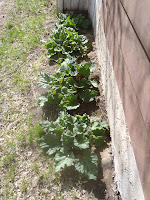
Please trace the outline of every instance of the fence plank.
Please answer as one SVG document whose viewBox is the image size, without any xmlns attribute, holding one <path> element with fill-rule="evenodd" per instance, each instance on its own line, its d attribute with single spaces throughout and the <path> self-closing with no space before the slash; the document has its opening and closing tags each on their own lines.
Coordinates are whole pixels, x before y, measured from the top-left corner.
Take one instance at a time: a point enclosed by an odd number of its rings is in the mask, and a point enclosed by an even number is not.
<svg viewBox="0 0 150 200">
<path fill-rule="evenodd" d="M 58 0 L 56 1 L 57 9 L 57 13 L 59 13 L 63 12 L 63 0 Z"/>
<path fill-rule="evenodd" d="M 73 0 L 64 0 L 64 10 L 71 10 L 71 1 Z"/>
<path fill-rule="evenodd" d="M 71 3 L 71 10 L 78 10 L 79 6 L 80 0 L 72 0 Z"/>
<path fill-rule="evenodd" d="M 88 0 L 63 0 L 64 4 L 64 10 L 87 10 L 88 8 Z"/>
<path fill-rule="evenodd" d="M 79 5 L 79 10 L 87 10 L 88 6 L 88 0 L 80 0 Z"/>
</svg>

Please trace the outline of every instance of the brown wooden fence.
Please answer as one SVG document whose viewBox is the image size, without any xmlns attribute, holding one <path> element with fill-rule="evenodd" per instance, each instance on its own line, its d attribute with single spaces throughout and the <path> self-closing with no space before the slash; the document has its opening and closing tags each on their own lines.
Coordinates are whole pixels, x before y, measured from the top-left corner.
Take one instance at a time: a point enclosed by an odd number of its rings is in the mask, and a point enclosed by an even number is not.
<svg viewBox="0 0 150 200">
<path fill-rule="evenodd" d="M 140 1 L 136 0 L 103 0 L 103 3 L 101 17 L 103 20 L 103 24 L 108 46 L 112 61 L 115 74 L 119 89 L 120 95 L 122 102 L 126 118 L 127 125 L 128 127 L 135 156 L 142 184 L 145 197 L 146 200 L 150 200 L 150 64 L 149 60 L 150 56 L 150 33 L 149 29 L 150 25 L 150 14 L 149 10 L 150 6 L 150 0 L 144 0 Z"/>
<path fill-rule="evenodd" d="M 68 11 L 69 9 L 69 11 L 74 10 L 80 10 L 84 11 L 88 9 L 88 0 L 57 0 L 58 3 L 59 1 L 58 6 L 58 12 Z"/>
</svg>

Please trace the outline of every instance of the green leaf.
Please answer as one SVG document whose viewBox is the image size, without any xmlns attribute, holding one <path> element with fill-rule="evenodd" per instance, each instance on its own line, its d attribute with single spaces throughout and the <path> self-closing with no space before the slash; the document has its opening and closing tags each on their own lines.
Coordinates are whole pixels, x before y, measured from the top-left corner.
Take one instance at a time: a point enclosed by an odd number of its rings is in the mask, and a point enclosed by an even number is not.
<svg viewBox="0 0 150 200">
<path fill-rule="evenodd" d="M 90 63 L 86 63 L 78 65 L 77 70 L 78 68 L 79 76 L 86 78 L 88 78 L 90 74 Z"/>
<path fill-rule="evenodd" d="M 94 130 L 102 128 L 99 121 L 94 121 L 92 124 L 91 130 Z"/>
<path fill-rule="evenodd" d="M 73 135 L 71 131 L 67 130 L 68 131 L 65 131 L 63 135 L 62 134 L 61 139 L 62 145 L 65 151 L 67 151 L 72 150 L 73 144 L 74 135 Z"/>
<path fill-rule="evenodd" d="M 98 121 L 96 121 L 92 123 L 91 129 L 94 135 L 99 136 L 104 136 L 105 130 L 106 129 L 102 127 L 100 122 Z"/>
<path fill-rule="evenodd" d="M 43 88 L 47 88 L 49 85 L 49 84 L 52 80 L 52 78 L 50 74 L 42 72 L 41 71 L 38 75 L 38 85 Z"/>
<path fill-rule="evenodd" d="M 83 90 L 88 89 L 89 89 L 91 85 L 90 81 L 84 78 L 81 80 L 79 80 L 79 83 L 78 88 L 82 88 Z"/>
<path fill-rule="evenodd" d="M 46 148 L 47 152 L 46 150 L 46 154 L 51 155 L 57 152 L 60 148 L 60 137 L 56 136 L 58 135 L 46 134 L 48 135 L 44 136 L 41 138 L 39 146 L 44 149 Z"/>
<path fill-rule="evenodd" d="M 74 16 L 72 13 L 62 14 L 63 13 L 59 14 L 58 22 L 57 22 L 56 26 L 59 26 L 60 24 L 64 26 L 65 27 L 72 27 L 77 30 L 81 32 L 85 33 L 88 28 L 90 25 L 90 21 L 88 19 L 84 19 L 86 18 L 82 15 L 81 14 L 77 16 Z"/>
<path fill-rule="evenodd" d="M 92 122 L 91 125 L 91 129 L 93 134 L 91 136 L 93 143 L 96 147 L 100 146 L 104 143 L 106 139 L 105 132 L 106 129 L 100 125 L 103 124 L 98 121 L 94 121 L 96 122 Z M 106 126 L 105 122 L 104 125 L 105 126 Z"/>
<path fill-rule="evenodd" d="M 73 77 L 66 77 L 68 78 L 64 78 L 64 80 L 66 83 L 66 85 L 70 86 L 72 90 L 73 92 L 77 92 L 76 87 L 77 89 L 78 85 L 77 83 Z M 72 86 L 73 87 L 71 87 L 71 86 Z"/>
<path fill-rule="evenodd" d="M 101 121 L 101 127 L 105 128 L 106 129 L 110 128 L 109 127 L 109 126 L 108 122 L 103 121 L 102 123 Z"/>
<path fill-rule="evenodd" d="M 89 144 L 90 144 L 89 138 L 85 137 L 82 133 L 82 135 L 77 135 L 74 140 L 74 146 L 80 149 L 88 149 L 89 148 Z"/>
<path fill-rule="evenodd" d="M 39 97 L 38 104 L 41 108 L 42 107 L 44 106 L 47 101 L 48 103 L 48 93 L 44 93 L 46 94 L 43 94 Z"/>
<path fill-rule="evenodd" d="M 97 155 L 93 152 L 92 152 L 89 150 L 84 150 L 83 155 L 81 155 L 77 156 L 75 160 L 75 164 L 74 165 L 76 170 L 81 173 L 88 177 L 90 179 L 96 180 L 97 179 L 98 169 L 98 160 Z"/>
<path fill-rule="evenodd" d="M 45 132 L 50 133 L 50 132 L 55 130 L 55 126 L 53 127 L 52 128 L 52 123 L 48 121 L 43 121 L 45 122 L 41 122 L 40 125 Z"/>
<path fill-rule="evenodd" d="M 73 95 L 68 95 L 64 96 L 64 97 L 60 103 L 60 106 L 62 109 L 65 108 L 68 110 L 72 110 L 77 109 L 80 105 L 77 101 L 77 95 L 75 95 L 71 94 Z"/>
<path fill-rule="evenodd" d="M 55 122 L 51 122 L 47 121 L 40 123 L 40 125 L 44 131 L 48 133 L 52 133 L 52 132 L 56 134 L 60 134 L 59 135 L 63 133 L 64 129 L 64 128 L 61 124 L 57 122 L 57 119 Z"/>
<path fill-rule="evenodd" d="M 60 152 L 56 154 L 55 157 L 55 172 L 59 172 L 60 171 L 66 167 L 72 166 L 74 162 L 74 160 L 75 158 L 73 153 L 72 152 L 68 153 L 64 153 Z"/>
<path fill-rule="evenodd" d="M 93 142 L 96 148 L 97 147 L 98 147 L 102 145 L 102 143 L 103 145 L 106 139 L 106 137 L 104 136 L 93 136 Z"/>
<path fill-rule="evenodd" d="M 88 103 L 94 100 L 98 93 L 97 91 L 88 89 L 86 89 L 79 95 L 81 99 L 87 103 Z"/>
<path fill-rule="evenodd" d="M 96 80 L 92 80 L 90 81 L 92 86 L 96 88 L 98 88 L 98 84 Z"/>
<path fill-rule="evenodd" d="M 76 119 L 77 123 L 82 123 L 82 126 L 86 128 L 89 124 L 90 120 L 90 116 L 85 113 L 85 114 L 82 115 L 84 116 L 78 115 L 76 115 Z"/>
</svg>

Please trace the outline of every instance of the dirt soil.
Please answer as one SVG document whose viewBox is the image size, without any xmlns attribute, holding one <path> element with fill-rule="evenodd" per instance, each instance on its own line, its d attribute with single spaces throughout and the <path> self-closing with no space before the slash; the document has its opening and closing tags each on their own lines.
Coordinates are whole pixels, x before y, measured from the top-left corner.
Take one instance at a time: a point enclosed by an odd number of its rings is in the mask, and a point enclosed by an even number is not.
<svg viewBox="0 0 150 200">
<path fill-rule="evenodd" d="M 36 173 L 31 167 L 36 160 L 39 164 L 39 171 L 48 172 L 50 162 L 51 161 L 47 162 L 47 158 L 43 157 L 42 151 L 37 147 L 21 147 L 21 149 L 17 149 L 18 172 L 14 180 L 13 186 L 11 187 L 12 183 L 10 181 L 10 188 L 16 191 L 18 200 L 23 199 L 37 199 L 42 200 L 47 199 L 51 200 L 58 199 L 70 200 L 74 199 L 81 200 L 85 200 L 89 199 L 94 200 L 119 200 L 120 198 L 117 188 L 115 178 L 115 174 L 113 164 L 113 158 L 111 148 L 111 142 L 108 134 L 108 141 L 102 148 L 98 150 L 99 158 L 99 173 L 97 181 L 90 181 L 81 184 L 73 181 L 70 176 L 69 172 L 56 178 L 54 172 L 49 180 L 44 179 L 44 174 L 41 174 L 39 179 L 36 174 Z M 17 130 L 17 126 L 21 125 L 24 119 L 23 115 L 31 114 L 35 116 L 35 122 L 37 119 L 41 120 L 42 116 L 42 111 L 37 105 L 37 101 L 42 91 L 37 85 L 36 81 L 36 77 L 33 77 L 33 82 L 32 80 L 30 91 L 25 92 L 23 95 L 21 94 L 14 95 L 12 100 L 14 104 L 17 102 L 16 106 L 22 110 L 22 120 L 18 120 L 12 121 L 6 124 L 1 125 L 6 127 L 7 131 L 12 130 Z M 107 120 L 107 114 L 105 108 L 105 99 L 103 95 L 101 84 L 100 75 L 100 71 L 98 70 L 98 66 L 95 48 L 95 44 L 96 43 L 92 42 L 93 49 L 90 53 L 89 51 L 88 58 L 96 63 L 97 69 L 92 76 L 99 79 L 99 85 L 100 95 L 97 99 L 96 105 L 96 109 L 92 111 L 92 115 L 98 116 L 102 120 Z M 8 15 L 6 10 L 9 10 L 12 5 L 10 0 L 4 0 L 0 5 L 0 34 L 2 30 Z M 42 64 L 40 71 L 49 72 L 53 73 L 58 68 L 55 64 L 48 61 Z M 32 65 L 36 64 L 38 56 L 41 52 L 40 49 L 36 49 L 27 56 L 27 59 L 31 61 Z M 28 192 L 24 194 L 19 188 L 21 182 L 25 177 L 29 177 L 27 188 Z M 52 18 L 50 22 L 48 20 L 46 28 L 48 33 L 47 37 L 49 37 L 49 32 L 54 24 L 56 20 Z M 1 144 L 4 145 L 3 139 L 4 133 L 1 133 Z M 30 191 L 30 183 L 31 179 L 33 187 Z M 40 181 L 43 179 L 45 180 L 40 184 L 38 181 Z M 5 93 L 10 93 L 9 88 Z M 6 94 L 8 97 L 7 101 L 9 102 L 9 96 L 10 95 Z M 5 170 L 0 172 L 5 174 Z M 2 195 L 0 192 L 0 198 L 2 199 Z M 93 37 L 90 34 L 89 37 Z M 1 192 L 1 186 L 0 187 Z"/>
</svg>

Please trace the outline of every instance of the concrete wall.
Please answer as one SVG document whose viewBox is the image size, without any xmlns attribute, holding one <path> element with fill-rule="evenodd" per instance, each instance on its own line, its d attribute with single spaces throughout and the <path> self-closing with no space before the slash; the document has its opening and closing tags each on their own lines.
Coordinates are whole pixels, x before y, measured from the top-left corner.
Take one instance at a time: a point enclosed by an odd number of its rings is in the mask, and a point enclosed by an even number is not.
<svg viewBox="0 0 150 200">
<path fill-rule="evenodd" d="M 94 34 L 97 48 L 97 54 L 101 72 L 103 88 L 106 99 L 108 116 L 110 127 L 110 132 L 112 140 L 112 145 L 116 175 L 119 190 L 123 200 L 150 200 L 150 147 L 149 128 L 150 116 L 148 108 L 150 107 L 150 65 L 146 50 L 144 47 L 137 34 L 140 28 L 136 31 L 137 21 L 135 28 L 134 25 L 129 18 L 125 9 L 127 6 L 126 1 L 114 0 L 103 0 L 103 4 L 101 0 L 88 0 L 88 4 L 85 8 L 88 12 L 93 25 Z M 148 0 L 143 0 L 143 1 L 148 2 Z"/>
</svg>

